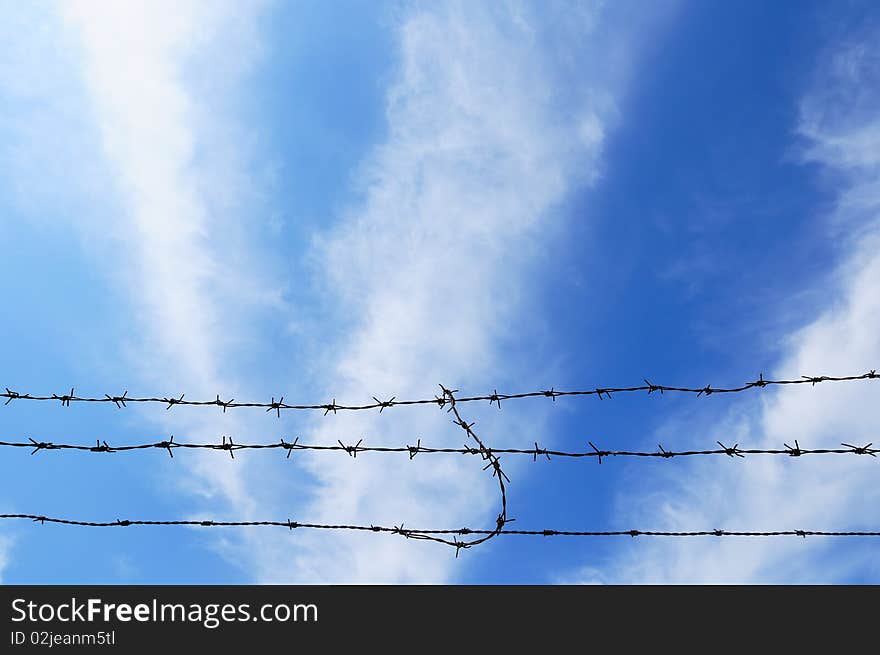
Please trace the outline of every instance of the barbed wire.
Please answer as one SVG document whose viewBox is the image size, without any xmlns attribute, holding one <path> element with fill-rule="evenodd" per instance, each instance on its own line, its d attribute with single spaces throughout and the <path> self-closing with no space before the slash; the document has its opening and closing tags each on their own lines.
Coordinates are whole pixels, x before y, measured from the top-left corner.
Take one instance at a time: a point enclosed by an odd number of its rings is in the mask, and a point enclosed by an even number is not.
<svg viewBox="0 0 880 655">
<path fill-rule="evenodd" d="M 233 399 L 223 401 L 218 394 L 214 400 L 196 400 L 186 399 L 185 395 L 160 397 L 130 397 L 127 390 L 121 395 L 105 394 L 101 397 L 75 396 L 75 388 L 64 394 L 39 395 L 18 392 L 6 387 L 4 392 L 0 392 L 0 398 L 6 398 L 4 405 L 9 405 L 13 400 L 34 401 L 55 401 L 66 407 L 76 402 L 91 403 L 112 403 L 119 409 L 127 407 L 127 403 L 165 403 L 167 411 L 176 406 L 218 406 L 225 412 L 228 408 L 263 408 L 267 412 L 275 411 L 279 418 L 281 410 L 323 410 L 325 415 L 342 411 L 377 410 L 381 412 L 390 407 L 434 404 L 444 407 L 450 400 L 444 396 L 412 400 L 399 400 L 394 396 L 384 401 L 373 395 L 371 403 L 355 405 L 337 403 L 335 397 L 330 403 L 312 404 L 299 404 L 285 403 L 282 395 L 277 402 L 273 396 L 269 402 L 237 402 Z M 698 397 L 743 392 L 752 389 L 770 386 L 815 385 L 822 382 L 837 382 L 871 380 L 880 378 L 877 370 L 873 369 L 865 373 L 843 376 L 804 376 L 794 379 L 765 379 L 761 373 L 757 380 L 730 387 L 714 387 L 710 384 L 699 387 L 685 387 L 651 383 L 646 378 L 643 385 L 620 387 L 598 387 L 580 390 L 560 390 L 550 389 L 520 393 L 498 393 L 496 388 L 491 394 L 457 397 L 456 403 L 487 401 L 501 409 L 501 401 L 540 397 L 547 397 L 554 401 L 557 397 L 578 396 L 596 396 L 600 399 L 611 399 L 613 394 L 643 392 L 650 394 L 680 393 L 693 394 Z"/>
<path fill-rule="evenodd" d="M 455 547 L 457 558 L 462 548 L 468 548 L 485 542 L 498 536 L 506 524 L 515 520 L 507 517 L 507 501 L 505 481 L 509 482 L 509 479 L 502 469 L 499 457 L 483 443 L 473 430 L 474 423 L 468 423 L 462 417 L 457 408 L 457 400 L 454 394 L 459 390 L 451 390 L 440 384 L 443 399 L 448 402 L 450 406 L 447 412 L 451 412 L 455 417 L 453 422 L 463 429 L 470 439 L 479 445 L 478 453 L 487 463 L 483 470 L 492 469 L 492 475 L 497 479 L 500 497 L 500 511 L 496 518 L 495 528 L 491 531 L 483 533 L 481 537 L 468 541 L 461 541 L 454 537 L 451 543 L 447 541 L 443 542 Z M 426 534 L 423 530 L 422 535 Z"/>
<path fill-rule="evenodd" d="M 173 459 L 173 451 L 177 449 L 199 449 L 228 452 L 233 459 L 234 453 L 241 450 L 285 450 L 288 458 L 296 451 L 337 452 L 346 453 L 355 459 L 359 453 L 407 453 L 410 460 L 419 454 L 457 454 L 468 455 L 507 454 L 531 456 L 535 462 L 540 458 L 597 458 L 600 464 L 605 457 L 637 457 L 670 459 L 675 457 L 718 456 L 743 457 L 747 455 L 770 455 L 795 457 L 805 455 L 828 455 L 847 454 L 876 456 L 880 451 L 871 443 L 861 446 L 845 443 L 840 444 L 844 448 L 822 448 L 812 449 L 800 447 L 798 439 L 794 441 L 794 447 L 784 443 L 782 449 L 745 448 L 736 443 L 729 447 L 718 440 L 719 449 L 669 451 L 659 444 L 656 451 L 605 450 L 588 441 L 591 450 L 567 451 L 541 447 L 536 441 L 533 448 L 483 447 L 437 447 L 423 446 L 418 438 L 416 445 L 394 446 L 375 446 L 363 445 L 363 438 L 353 444 L 345 444 L 340 440 L 335 444 L 320 445 L 300 443 L 298 437 L 291 441 L 285 441 L 283 437 L 277 442 L 261 443 L 237 443 L 224 435 L 219 443 L 195 443 L 174 441 L 173 434 L 169 439 L 153 442 L 112 446 L 105 440 L 96 440 L 95 445 L 56 443 L 31 439 L 26 442 L 14 442 L 0 441 L 0 447 L 30 449 L 32 455 L 45 450 L 69 450 L 102 454 L 107 454 L 155 449 L 165 450 Z"/>
<path fill-rule="evenodd" d="M 109 525 L 222 525 L 231 526 L 284 525 L 288 527 L 306 527 L 326 529 L 372 530 L 378 532 L 395 532 L 411 538 L 435 541 L 456 548 L 456 558 L 461 550 L 486 542 L 501 533 L 505 525 L 514 520 L 507 517 L 506 483 L 509 479 L 502 469 L 498 455 L 487 447 L 473 429 L 474 423 L 467 423 L 456 407 L 456 390 L 449 389 L 440 384 L 444 404 L 454 416 L 453 423 L 461 428 L 478 447 L 466 447 L 461 451 L 478 455 L 487 462 L 484 470 L 491 468 L 499 486 L 500 508 L 493 530 L 405 530 L 402 525 L 392 528 L 357 526 L 342 526 L 318 524 L 293 524 L 289 521 L 282 524 L 277 522 L 149 521 L 118 521 L 114 523 L 106 523 L 55 519 L 34 515 L 0 514 L 0 518 L 31 518 L 45 522 L 94 527 L 105 527 Z M 246 449 L 285 448 L 289 457 L 293 450 L 341 450 L 355 458 L 359 452 L 371 451 L 380 452 L 392 452 L 389 448 L 361 446 L 362 440 L 353 445 L 346 445 L 339 441 L 339 446 L 309 446 L 301 444 L 282 441 L 271 444 L 236 444 L 224 435 L 220 444 L 190 444 L 173 442 L 173 436 L 169 439 L 154 443 L 112 447 L 105 441 L 97 440 L 95 446 L 84 446 L 72 444 L 57 444 L 29 439 L 29 443 L 0 442 L 0 447 L 32 447 L 32 455 L 42 450 L 77 450 L 98 453 L 109 453 L 156 448 L 165 449 L 172 458 L 173 450 L 179 448 L 200 448 L 228 451 L 234 459 L 234 450 Z M 423 451 L 419 439 L 418 446 L 393 449 L 408 452 L 411 458 Z M 459 539 L 460 535 L 479 535 L 472 539 Z"/>
<path fill-rule="evenodd" d="M 511 530 L 505 527 L 515 520 L 507 516 L 507 485 L 510 481 L 501 466 L 499 454 L 531 455 L 535 462 L 539 457 L 596 458 L 600 464 L 606 457 L 644 457 L 670 459 L 676 457 L 723 455 L 742 458 L 753 454 L 795 456 L 845 454 L 876 456 L 879 451 L 871 443 L 861 446 L 843 443 L 844 448 L 802 449 L 796 439 L 793 447 L 783 443 L 785 449 L 750 449 L 718 443 L 720 449 L 668 451 L 660 444 L 657 451 L 604 450 L 589 441 L 590 450 L 570 451 L 542 448 L 535 440 L 533 448 L 489 448 L 459 412 L 458 405 L 463 402 L 488 401 L 500 409 L 502 400 L 544 396 L 554 401 L 557 397 L 595 395 L 600 399 L 610 399 L 613 394 L 639 391 L 692 393 L 698 397 L 715 393 L 733 393 L 773 385 L 791 385 L 876 379 L 880 376 L 872 370 L 864 374 L 838 377 L 810 376 L 789 380 L 765 380 L 761 374 L 757 381 L 730 388 L 696 387 L 692 388 L 656 385 L 645 379 L 645 386 L 621 387 L 574 391 L 549 390 L 514 394 L 498 394 L 497 389 L 490 395 L 457 397 L 458 390 L 440 386 L 441 394 L 430 399 L 382 401 L 373 396 L 375 404 L 357 405 L 326 404 L 316 405 L 294 405 L 272 398 L 270 403 L 237 403 L 233 400 L 193 401 L 184 397 L 146 398 L 107 395 L 103 398 L 77 397 L 72 387 L 69 394 L 45 396 L 18 393 L 7 388 L 0 396 L 6 398 L 6 406 L 14 400 L 57 401 L 68 408 L 72 402 L 114 403 L 119 408 L 127 407 L 126 403 L 167 403 L 167 410 L 176 405 L 217 405 L 225 411 L 231 407 L 261 407 L 280 415 L 281 409 L 304 410 L 323 409 L 325 415 L 342 410 L 383 410 L 392 406 L 435 404 L 453 414 L 453 423 L 460 427 L 477 447 L 466 445 L 461 448 L 434 448 L 422 445 L 419 438 L 415 446 L 365 446 L 362 438 L 355 444 L 322 445 L 300 444 L 298 438 L 290 442 L 238 444 L 224 435 L 219 444 L 175 442 L 174 437 L 156 442 L 114 446 L 98 439 L 94 446 L 43 441 L 13 442 L 0 441 L 0 447 L 29 448 L 32 455 L 44 450 L 71 450 L 105 454 L 150 449 L 165 449 L 173 459 L 173 451 L 180 448 L 227 451 L 233 459 L 235 450 L 284 449 L 288 459 L 295 450 L 322 451 L 343 451 L 355 459 L 360 452 L 407 453 L 411 460 L 418 454 L 454 454 L 479 455 L 486 463 L 484 470 L 491 469 L 499 488 L 500 508 L 493 529 L 413 529 L 397 526 L 304 523 L 289 521 L 137 520 L 117 520 L 113 522 L 97 522 L 55 518 L 31 514 L 0 514 L 0 519 L 30 519 L 36 521 L 90 527 L 109 527 L 139 525 L 173 526 L 182 525 L 211 527 L 232 526 L 268 526 L 395 533 L 408 538 L 434 541 L 455 547 L 457 557 L 460 550 L 481 544 L 502 534 L 533 536 L 656 536 L 683 537 L 710 536 L 880 536 L 880 532 L 844 532 L 785 530 L 767 532 L 711 530 L 684 532 L 631 530 L 617 531 Z"/>
<path fill-rule="evenodd" d="M 0 514 L 0 520 L 30 520 L 34 522 L 86 527 L 175 526 L 212 527 L 282 527 L 290 530 L 305 529 L 354 531 L 396 534 L 408 538 L 440 541 L 462 548 L 468 547 L 467 542 L 457 542 L 435 537 L 439 535 L 482 535 L 487 538 L 503 535 L 518 536 L 545 536 L 602 537 L 620 536 L 675 537 L 779 537 L 783 536 L 872 537 L 880 537 L 880 531 L 842 531 L 806 530 L 742 531 L 717 529 L 693 531 L 620 530 L 598 531 L 545 529 L 525 530 L 492 530 L 463 528 L 451 529 L 416 529 L 399 526 L 306 523 L 289 520 L 246 521 L 192 520 L 139 520 L 89 521 L 51 517 L 33 514 Z"/>
</svg>

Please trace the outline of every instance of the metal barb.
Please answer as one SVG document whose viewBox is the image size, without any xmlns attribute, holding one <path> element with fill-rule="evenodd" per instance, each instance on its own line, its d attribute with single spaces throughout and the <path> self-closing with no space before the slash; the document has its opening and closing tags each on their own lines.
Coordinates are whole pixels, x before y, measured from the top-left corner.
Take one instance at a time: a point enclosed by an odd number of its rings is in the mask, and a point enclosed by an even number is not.
<svg viewBox="0 0 880 655">
<path fill-rule="evenodd" d="M 69 394 L 59 396 L 53 393 L 53 399 L 58 399 L 61 403 L 62 407 L 70 407 L 70 403 L 74 396 L 74 388 L 72 387 Z"/>
<path fill-rule="evenodd" d="M 127 390 L 120 396 L 112 396 L 105 394 L 105 396 L 109 401 L 114 403 L 117 408 L 123 408 L 127 406 L 125 402 L 127 394 Z"/>
<path fill-rule="evenodd" d="M 54 445 L 50 443 L 44 442 L 37 442 L 33 439 L 29 437 L 29 441 L 33 444 L 34 448 L 31 452 L 31 455 L 33 455 L 39 451 L 45 449 L 53 449 Z"/>
<path fill-rule="evenodd" d="M 533 457 L 533 461 L 536 462 L 538 455 L 541 454 L 545 455 L 548 461 L 552 459 L 546 449 L 540 449 L 537 442 L 535 440 L 534 444 L 535 448 Z"/>
<path fill-rule="evenodd" d="M 725 454 L 732 457 L 736 456 L 737 457 L 744 458 L 744 455 L 738 447 L 738 443 L 731 447 L 728 447 L 719 441 L 717 441 L 718 445 L 722 448 Z"/>
<path fill-rule="evenodd" d="M 4 405 L 9 405 L 12 400 L 21 397 L 21 394 L 11 390 L 7 387 L 5 387 L 6 392 L 4 395 L 8 398 Z"/>
<path fill-rule="evenodd" d="M 281 446 L 287 450 L 286 458 L 289 459 L 293 450 L 297 447 L 299 437 L 295 437 L 294 443 L 288 443 L 284 441 L 283 436 L 280 441 Z"/>
<path fill-rule="evenodd" d="M 602 458 L 611 454 L 607 451 L 603 451 L 599 449 L 590 441 L 587 442 L 593 449 L 598 459 L 598 463 L 601 464 L 602 462 Z"/>
<path fill-rule="evenodd" d="M 185 394 L 181 394 L 179 398 L 166 398 L 162 400 L 168 403 L 166 410 L 170 410 L 174 405 L 180 404 L 183 400 Z"/>
<path fill-rule="evenodd" d="M 845 443 L 840 444 L 851 449 L 851 452 L 858 455 L 869 455 L 875 458 L 878 450 L 871 448 L 872 444 L 873 443 L 869 443 L 864 446 L 856 446 Z"/>
<path fill-rule="evenodd" d="M 417 441 L 417 445 L 413 446 L 407 445 L 407 448 L 409 452 L 409 459 L 412 460 L 420 451 L 421 446 L 420 443 L 420 437 Z"/>
<path fill-rule="evenodd" d="M 342 449 L 352 457 L 356 458 L 359 447 L 363 440 L 364 439 L 360 439 L 354 446 L 349 446 L 345 445 L 342 441 L 338 440 L 337 441 Z"/>
<path fill-rule="evenodd" d="M 276 411 L 276 416 L 280 419 L 280 410 L 283 405 L 284 398 L 282 395 L 277 403 L 274 399 L 273 395 L 266 411 L 267 412 L 274 410 Z"/>
<path fill-rule="evenodd" d="M 172 450 L 175 446 L 174 441 L 174 435 L 171 435 L 169 440 L 163 441 L 153 445 L 158 447 L 166 449 L 170 457 L 173 459 L 173 454 Z"/>
<path fill-rule="evenodd" d="M 386 408 L 394 406 L 395 397 L 391 397 L 388 401 L 380 401 L 377 397 L 373 396 L 373 399 L 379 407 L 379 414 Z M 334 401 L 335 404 L 335 398 Z"/>
<path fill-rule="evenodd" d="M 219 448 L 223 450 L 227 450 L 229 453 L 231 458 L 234 459 L 234 453 L 235 445 L 231 436 L 227 443 L 227 438 L 224 434 L 222 437 L 222 442 Z"/>
<path fill-rule="evenodd" d="M 799 446 L 798 440 L 796 438 L 794 449 L 786 443 L 783 444 L 786 449 L 787 449 L 790 456 L 801 456 L 803 453 Z"/>
</svg>

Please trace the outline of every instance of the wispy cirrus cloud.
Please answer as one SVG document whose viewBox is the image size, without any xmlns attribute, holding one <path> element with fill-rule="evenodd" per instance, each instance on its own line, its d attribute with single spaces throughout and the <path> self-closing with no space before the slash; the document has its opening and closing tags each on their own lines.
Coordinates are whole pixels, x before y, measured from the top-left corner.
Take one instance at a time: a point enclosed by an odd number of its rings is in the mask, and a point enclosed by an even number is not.
<svg viewBox="0 0 880 655">
<path fill-rule="evenodd" d="M 814 87 L 802 98 L 798 132 L 803 141 L 803 160 L 817 163 L 839 194 L 836 209 L 828 221 L 825 238 L 841 239 L 842 260 L 826 282 L 827 304 L 816 309 L 818 317 L 783 339 L 783 356 L 772 375 L 785 378 L 809 372 L 864 372 L 880 361 L 880 344 L 874 327 L 880 319 L 880 232 L 878 228 L 880 204 L 880 72 L 876 30 L 866 38 L 833 45 L 816 73 Z M 720 461 L 689 467 L 639 490 L 639 496 L 621 495 L 620 504 L 629 519 L 642 526 L 684 529 L 772 530 L 777 529 L 874 530 L 880 520 L 878 485 L 874 458 L 805 459 L 750 459 L 739 462 Z M 638 542 L 625 549 L 601 574 L 601 580 L 617 582 L 791 583 L 877 580 L 880 562 L 871 543 L 816 538 L 798 539 L 730 539 Z M 798 440 L 802 448 L 839 447 L 840 441 L 856 444 L 875 443 L 880 422 L 874 385 L 870 383 L 776 390 L 763 399 L 737 405 L 712 427 L 718 437 L 758 447 L 777 447 Z M 570 578 L 596 580 L 594 568 Z"/>
<path fill-rule="evenodd" d="M 363 201 L 351 207 L 340 223 L 319 237 L 314 252 L 314 270 L 346 331 L 324 359 L 326 393 L 363 400 L 378 392 L 418 395 L 437 390 L 437 383 L 475 387 L 512 381 L 517 374 L 548 374 L 547 363 L 511 360 L 508 353 L 534 324 L 527 313 L 531 289 L 524 271 L 541 257 L 542 232 L 566 219 L 558 209 L 567 194 L 599 179 L 605 137 L 618 118 L 617 102 L 626 85 L 637 28 L 621 26 L 618 13 L 598 3 L 552 4 L 543 9 L 528 3 L 479 4 L 454 2 L 408 10 L 398 24 L 400 64 L 387 98 L 388 137 L 362 165 L 358 182 Z M 379 461 L 366 455 L 358 458 L 309 458 L 307 463 L 319 486 L 301 513 L 320 521 L 374 523 L 427 527 L 492 524 L 498 501 L 494 482 L 476 463 L 452 459 Z M 311 581 L 436 582 L 454 577 L 453 550 L 434 544 L 368 535 L 302 536 L 286 578 Z M 319 440 L 333 443 L 341 435 L 368 435 L 370 442 L 460 444 L 463 437 L 445 412 L 429 409 L 398 408 L 379 415 L 339 415 L 314 424 Z M 511 409 L 482 421 L 484 409 L 468 407 L 468 419 L 477 419 L 481 429 L 498 434 L 514 425 L 535 427 L 542 417 Z M 276 580 L 290 549 L 278 548 L 265 561 L 262 580 Z"/>
<path fill-rule="evenodd" d="M 100 227 L 109 227 L 114 249 L 112 276 L 137 290 L 130 307 L 139 336 L 129 344 L 128 364 L 134 366 L 143 385 L 183 388 L 190 394 L 210 395 L 221 389 L 235 389 L 242 374 L 225 364 L 232 350 L 255 326 L 246 319 L 278 304 L 279 298 L 266 291 L 258 248 L 240 214 L 251 191 L 241 180 L 247 161 L 246 140 L 217 106 L 237 91 L 236 82 L 261 53 L 255 25 L 265 2 L 227 4 L 142 2 L 118 3 L 71 2 L 61 7 L 65 27 L 77 38 L 80 48 L 79 66 L 106 163 L 110 167 L 119 213 Z M 255 509 L 238 467 L 197 456 L 186 463 L 198 477 L 182 476 L 180 485 L 200 497 L 222 503 L 215 511 L 250 516 Z M 237 433 L 243 417 L 189 414 L 160 419 L 178 432 L 215 440 L 219 432 Z M 107 249 L 106 234 L 97 247 Z M 94 226 L 84 225 L 85 232 L 94 234 Z"/>
<path fill-rule="evenodd" d="M 500 384 L 527 369 L 533 375 L 547 366 L 540 362 L 511 362 L 506 354 L 529 326 L 527 269 L 541 257 L 541 232 L 564 219 L 558 208 L 571 191 L 600 180 L 603 143 L 619 117 L 618 100 L 628 81 L 640 30 L 648 29 L 652 12 L 639 11 L 639 25 L 632 25 L 625 7 L 586 3 L 480 5 L 456 2 L 404 8 L 397 23 L 399 66 L 387 98 L 388 137 L 361 166 L 356 182 L 362 199 L 317 238 L 313 250 L 313 273 L 335 323 L 313 328 L 328 343 L 311 368 L 325 372 L 314 383 L 346 399 L 368 398 L 370 394 L 432 391 L 436 384 Z M 104 254 L 110 283 L 138 290 L 129 300 L 137 333 L 125 362 L 139 364 L 139 383 L 206 396 L 256 377 L 228 363 L 230 350 L 260 332 L 260 313 L 289 311 L 269 289 L 261 262 L 269 247 L 251 239 L 242 206 L 252 192 L 238 163 L 247 148 L 246 129 L 226 121 L 211 99 L 235 92 L 236 77 L 261 50 L 255 26 L 263 3 L 71 3 L 61 6 L 64 42 L 72 56 L 59 63 L 58 85 L 73 72 L 83 80 L 76 97 L 85 104 L 97 151 L 110 181 L 80 228 L 90 247 Z M 287 516 L 315 521 L 447 526 L 492 522 L 496 499 L 491 480 L 476 463 L 449 458 L 397 463 L 365 457 L 304 459 L 314 485 L 309 487 L 269 461 L 232 462 L 212 455 L 187 458 L 190 495 L 215 516 L 250 518 Z M 260 581 L 442 581 L 452 577 L 452 549 L 373 535 L 315 534 L 307 535 L 246 532 L 219 543 Z M 311 426 L 310 438 L 329 443 L 367 433 L 372 441 L 458 443 L 461 438 L 444 413 L 400 410 L 379 415 L 342 415 Z M 244 414 L 173 414 L 174 428 L 204 439 L 243 431 Z M 528 425 L 523 416 L 506 410 L 504 420 Z M 495 418 L 485 429 L 503 427 Z"/>
<path fill-rule="evenodd" d="M 259 233 L 260 212 L 251 204 L 254 194 L 251 141 L 225 110 L 244 74 L 259 58 L 258 21 L 267 2 L 224 4 L 197 2 L 72 2 L 52 7 L 7 7 L 5 50 L 10 56 L 0 79 L 12 118 L 2 159 L 18 189 L 18 201 L 36 222 L 70 221 L 79 233 L 88 264 L 105 275 L 108 289 L 119 299 L 126 332 L 101 335 L 122 357 L 118 374 L 141 388 L 179 388 L 203 396 L 236 388 L 244 374 L 228 364 L 234 351 L 246 342 L 262 312 L 280 307 L 279 296 L 265 282 L 265 258 L 253 233 Z M 236 468 L 204 458 L 187 458 L 196 476 L 179 476 L 195 498 L 219 500 L 246 516 L 254 507 Z M 159 417 L 160 425 L 173 419 L 174 430 L 213 439 L 223 430 L 235 434 L 241 417 L 190 414 Z"/>
</svg>

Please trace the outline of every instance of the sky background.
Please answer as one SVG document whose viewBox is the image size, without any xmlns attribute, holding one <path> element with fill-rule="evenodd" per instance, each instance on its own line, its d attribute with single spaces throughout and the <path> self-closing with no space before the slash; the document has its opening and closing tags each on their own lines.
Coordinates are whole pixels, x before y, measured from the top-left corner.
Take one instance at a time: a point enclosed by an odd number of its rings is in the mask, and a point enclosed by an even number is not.
<svg viewBox="0 0 880 655">
<path fill-rule="evenodd" d="M 314 402 L 431 397 L 441 384 L 472 394 L 654 383 L 725 386 L 764 377 L 862 374 L 880 363 L 880 12 L 871 2 L 231 2 L 21 3 L 0 1 L 0 267 L 4 296 L 0 336 L 0 384 L 23 393 L 117 394 Z M 869 539 L 585 539 L 500 537 L 467 552 L 392 535 L 225 528 L 90 529 L 21 522 L 0 524 L 0 581 L 8 583 L 565 583 L 682 582 L 843 583 L 880 581 L 880 557 Z M 63 453 L 5 449 L 0 455 L 0 511 L 92 520 L 143 519 L 283 520 L 437 527 L 493 526 L 498 489 L 475 458 L 337 453 L 217 452 Z M 880 505 L 875 458 L 720 458 L 546 461 L 507 457 L 509 515 L 519 528 L 591 530 L 878 530 Z M 583 450 L 588 440 L 608 449 L 712 448 L 717 440 L 758 448 L 798 442 L 806 449 L 875 441 L 879 422 L 874 382 L 762 390 L 731 396 L 628 395 L 531 400 L 461 408 L 488 445 Z M 337 414 L 198 408 L 14 402 L 0 409 L 2 440 L 132 443 L 161 440 L 267 442 L 298 437 L 304 442 L 460 446 L 464 434 L 435 406 Z"/>
</svg>

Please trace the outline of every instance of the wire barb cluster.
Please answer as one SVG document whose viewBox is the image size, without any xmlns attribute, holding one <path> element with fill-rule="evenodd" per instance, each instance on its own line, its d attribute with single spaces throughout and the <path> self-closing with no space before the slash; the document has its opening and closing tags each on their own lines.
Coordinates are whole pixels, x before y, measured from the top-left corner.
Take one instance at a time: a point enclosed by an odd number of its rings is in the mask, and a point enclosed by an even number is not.
<svg viewBox="0 0 880 655">
<path fill-rule="evenodd" d="M 475 423 L 467 423 L 462 417 L 456 405 L 457 401 L 454 395 L 458 390 L 451 390 L 439 385 L 443 393 L 443 397 L 450 405 L 448 412 L 452 412 L 456 418 L 452 421 L 463 429 L 470 439 L 474 441 L 478 446 L 477 452 L 483 460 L 487 462 L 483 470 L 492 469 L 492 475 L 497 479 L 500 497 L 500 511 L 496 519 L 495 528 L 479 538 L 468 541 L 460 541 L 454 538 L 452 544 L 456 549 L 456 558 L 462 548 L 468 548 L 485 542 L 499 535 L 503 530 L 505 525 L 515 520 L 507 517 L 507 499 L 505 482 L 511 482 L 501 467 L 500 459 L 495 452 L 488 448 L 472 429 Z"/>
</svg>

